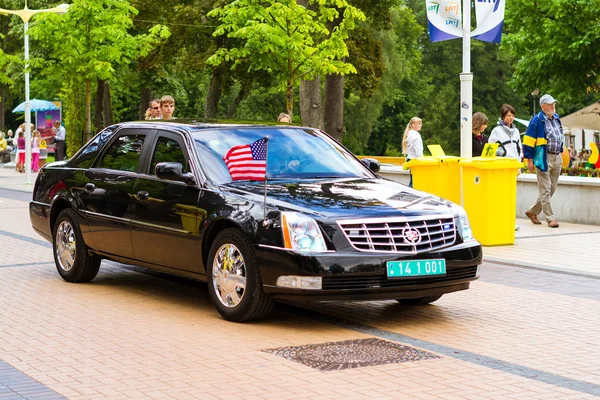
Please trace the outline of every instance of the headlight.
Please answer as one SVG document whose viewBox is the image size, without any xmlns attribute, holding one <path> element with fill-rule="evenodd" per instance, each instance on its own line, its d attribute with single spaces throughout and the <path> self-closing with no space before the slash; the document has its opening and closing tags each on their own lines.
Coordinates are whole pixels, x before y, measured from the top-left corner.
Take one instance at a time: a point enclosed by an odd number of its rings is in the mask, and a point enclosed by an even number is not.
<svg viewBox="0 0 600 400">
<path fill-rule="evenodd" d="M 325 252 L 327 249 L 321 232 L 315 220 L 302 214 L 294 212 L 283 212 L 281 215 L 281 224 L 283 232 L 284 244 L 285 248 L 298 251 L 307 252 Z"/>
<path fill-rule="evenodd" d="M 463 241 L 465 241 L 473 239 L 472 231 L 469 222 L 468 217 L 466 211 L 462 207 L 455 205 L 455 210 L 456 208 L 458 212 L 459 226 L 459 233 L 461 234 Z"/>
</svg>

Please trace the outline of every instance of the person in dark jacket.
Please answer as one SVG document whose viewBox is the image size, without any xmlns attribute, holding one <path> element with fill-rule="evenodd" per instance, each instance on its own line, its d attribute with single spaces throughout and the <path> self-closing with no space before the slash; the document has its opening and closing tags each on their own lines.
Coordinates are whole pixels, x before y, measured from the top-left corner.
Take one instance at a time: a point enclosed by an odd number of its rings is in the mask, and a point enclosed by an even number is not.
<svg viewBox="0 0 600 400">
<path fill-rule="evenodd" d="M 486 129 L 489 121 L 486 115 L 480 112 L 475 112 L 472 117 L 472 130 L 473 134 L 472 151 L 472 156 L 474 157 L 481 156 L 484 147 L 488 142 L 488 136 L 483 133 Z"/>
</svg>

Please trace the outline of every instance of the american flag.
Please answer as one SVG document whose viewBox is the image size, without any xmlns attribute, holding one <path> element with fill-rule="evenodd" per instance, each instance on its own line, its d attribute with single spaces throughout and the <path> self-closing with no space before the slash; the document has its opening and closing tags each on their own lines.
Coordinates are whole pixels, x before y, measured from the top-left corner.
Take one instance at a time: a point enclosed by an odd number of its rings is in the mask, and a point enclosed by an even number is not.
<svg viewBox="0 0 600 400">
<path fill-rule="evenodd" d="M 265 180 L 266 170 L 267 148 L 268 137 L 266 137 L 249 144 L 235 146 L 230 149 L 223 158 L 233 180 L 256 180 L 261 181 Z"/>
</svg>

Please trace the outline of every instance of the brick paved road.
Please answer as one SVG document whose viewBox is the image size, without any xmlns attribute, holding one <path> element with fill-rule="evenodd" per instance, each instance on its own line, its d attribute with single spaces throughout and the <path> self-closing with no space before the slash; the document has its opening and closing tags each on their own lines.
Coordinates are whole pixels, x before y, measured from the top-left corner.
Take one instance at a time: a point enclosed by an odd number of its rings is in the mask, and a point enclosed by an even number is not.
<svg viewBox="0 0 600 400">
<path fill-rule="evenodd" d="M 432 306 L 412 308 L 394 302 L 294 304 L 279 304 L 269 320 L 248 324 L 236 324 L 223 321 L 211 306 L 205 284 L 105 262 L 98 276 L 91 284 L 72 285 L 61 280 L 54 268 L 50 245 L 34 233 L 28 223 L 26 195 L 0 190 L 0 320 L 0 398 L 73 399 L 237 399 L 241 398 L 272 399 L 583 399 L 600 397 L 600 283 L 598 279 L 487 263 L 481 268 L 481 278 L 470 290 L 446 296 Z M 435 354 L 438 358 L 324 372 L 264 351 L 270 349 L 367 338 L 383 339 Z"/>
</svg>

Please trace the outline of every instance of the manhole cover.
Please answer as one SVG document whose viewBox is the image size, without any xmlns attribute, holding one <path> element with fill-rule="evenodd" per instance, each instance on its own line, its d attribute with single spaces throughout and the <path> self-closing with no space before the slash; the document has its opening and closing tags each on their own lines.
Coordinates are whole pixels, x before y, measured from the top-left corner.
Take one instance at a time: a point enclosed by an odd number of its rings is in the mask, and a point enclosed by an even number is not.
<svg viewBox="0 0 600 400">
<path fill-rule="evenodd" d="M 340 370 L 354 368 L 427 359 L 435 359 L 440 357 L 430 353 L 410 347 L 379 339 L 370 338 L 317 344 L 263 350 L 263 352 L 271 353 L 322 371 Z"/>
</svg>

